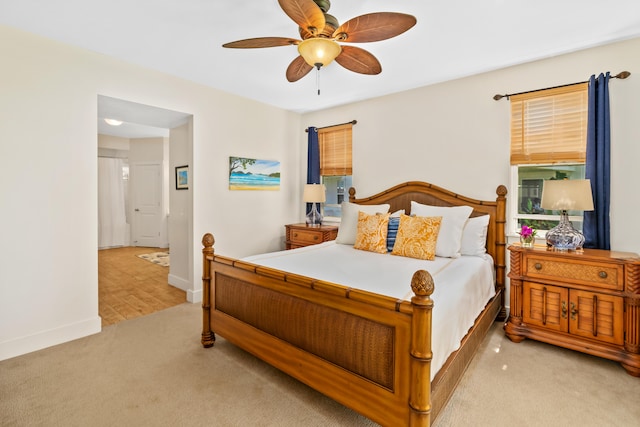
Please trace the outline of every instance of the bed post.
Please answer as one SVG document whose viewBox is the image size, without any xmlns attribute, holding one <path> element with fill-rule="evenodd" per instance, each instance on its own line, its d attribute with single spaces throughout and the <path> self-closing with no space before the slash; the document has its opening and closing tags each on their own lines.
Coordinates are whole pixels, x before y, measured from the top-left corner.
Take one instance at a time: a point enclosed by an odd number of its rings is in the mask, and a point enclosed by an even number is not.
<svg viewBox="0 0 640 427">
<path fill-rule="evenodd" d="M 496 282 L 497 292 L 501 291 L 501 307 L 500 311 L 497 315 L 496 320 L 503 321 L 507 318 L 505 302 L 505 289 L 506 283 L 505 279 L 506 261 L 506 234 L 505 230 L 506 218 L 506 202 L 507 188 L 503 185 L 499 185 L 496 190 L 497 197 L 496 200 L 497 205 L 496 214 L 496 261 Z"/>
<path fill-rule="evenodd" d="M 203 257 L 203 300 L 202 304 L 203 314 L 203 325 L 201 341 L 202 345 L 206 348 L 213 347 L 215 340 L 215 335 L 211 330 L 211 276 L 211 270 L 210 263 L 207 258 L 208 257 L 214 255 L 213 243 L 214 245 L 214 238 L 212 234 L 207 233 L 202 237 L 203 251 L 202 249 Z"/>
<path fill-rule="evenodd" d="M 412 277 L 411 288 L 415 295 L 411 300 L 413 310 L 411 330 L 410 369 L 410 393 L 409 397 L 410 415 L 409 425 L 413 427 L 428 427 L 430 423 L 431 412 L 430 379 L 430 370 L 432 357 L 431 338 L 431 330 L 433 302 L 430 297 L 434 290 L 434 282 L 432 277 L 426 270 L 417 270 Z"/>
</svg>

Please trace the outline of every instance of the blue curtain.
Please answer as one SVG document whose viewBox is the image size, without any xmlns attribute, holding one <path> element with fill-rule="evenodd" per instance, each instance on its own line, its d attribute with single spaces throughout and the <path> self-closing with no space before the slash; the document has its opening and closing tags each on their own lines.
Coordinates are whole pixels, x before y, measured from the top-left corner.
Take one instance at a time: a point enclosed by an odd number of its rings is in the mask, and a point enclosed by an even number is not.
<svg viewBox="0 0 640 427">
<path fill-rule="evenodd" d="M 585 177 L 591 181 L 594 205 L 594 210 L 584 212 L 584 219 L 583 230 L 585 237 L 585 248 L 610 249 L 610 220 L 609 216 L 610 200 L 610 120 L 608 82 L 610 78 L 609 71 L 606 75 L 600 74 L 596 79 L 595 75 L 590 77 L 588 92 L 588 122 Z"/>
<path fill-rule="evenodd" d="M 307 173 L 307 184 L 320 184 L 320 157 L 318 135 L 318 129 L 315 127 L 308 127 L 308 150 Z M 307 203 L 305 212 L 308 213 L 312 210 L 312 203 Z"/>
</svg>

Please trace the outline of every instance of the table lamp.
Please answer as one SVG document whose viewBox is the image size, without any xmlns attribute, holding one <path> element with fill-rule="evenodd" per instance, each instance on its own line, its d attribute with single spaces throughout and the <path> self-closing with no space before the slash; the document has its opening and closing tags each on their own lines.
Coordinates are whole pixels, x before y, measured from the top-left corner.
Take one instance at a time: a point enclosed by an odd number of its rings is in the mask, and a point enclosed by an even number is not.
<svg viewBox="0 0 640 427">
<path fill-rule="evenodd" d="M 567 212 L 569 210 L 576 210 L 589 211 L 594 209 L 590 181 L 589 179 L 579 180 L 568 180 L 550 180 L 544 181 L 541 203 L 542 209 L 557 210 L 561 210 L 560 222 L 557 226 L 550 230 L 546 234 L 546 239 L 547 245 L 561 251 L 576 250 L 582 249 L 585 241 L 584 235 L 579 231 L 574 229 L 569 219 Z"/>
<path fill-rule="evenodd" d="M 319 227 L 322 223 L 322 215 L 316 208 L 316 203 L 322 203 L 326 201 L 325 188 L 324 184 L 306 184 L 304 188 L 303 197 L 304 202 L 312 204 L 312 208 L 306 217 L 306 225 L 313 227 Z"/>
</svg>

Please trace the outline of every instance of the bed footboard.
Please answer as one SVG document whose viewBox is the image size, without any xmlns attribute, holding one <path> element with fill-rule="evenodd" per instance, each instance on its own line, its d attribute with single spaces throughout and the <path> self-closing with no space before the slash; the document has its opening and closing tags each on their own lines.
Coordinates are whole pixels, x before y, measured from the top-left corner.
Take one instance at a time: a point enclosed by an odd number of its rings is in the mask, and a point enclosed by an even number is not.
<svg viewBox="0 0 640 427">
<path fill-rule="evenodd" d="M 431 421 L 430 382 L 431 344 L 430 340 L 433 281 L 428 271 L 417 271 L 410 283 L 415 294 L 410 303 L 288 273 L 229 258 L 214 255 L 212 234 L 203 236 L 203 321 L 202 344 L 210 348 L 215 342 L 215 333 L 320 392 L 382 425 L 429 426 Z"/>
</svg>

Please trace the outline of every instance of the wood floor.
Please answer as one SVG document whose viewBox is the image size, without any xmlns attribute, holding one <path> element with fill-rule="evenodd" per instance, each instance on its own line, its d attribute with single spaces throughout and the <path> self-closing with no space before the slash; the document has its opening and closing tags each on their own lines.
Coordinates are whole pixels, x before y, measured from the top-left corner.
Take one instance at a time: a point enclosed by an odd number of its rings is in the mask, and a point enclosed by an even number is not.
<svg viewBox="0 0 640 427">
<path fill-rule="evenodd" d="M 122 248 L 98 250 L 99 295 L 99 314 L 102 319 L 103 327 L 122 321 L 145 315 L 171 307 L 186 302 L 186 296 L 185 292 L 168 284 L 169 267 L 163 267 L 140 258 L 135 255 L 154 252 L 167 251 L 167 249 L 139 247 L 126 247 Z"/>
</svg>

